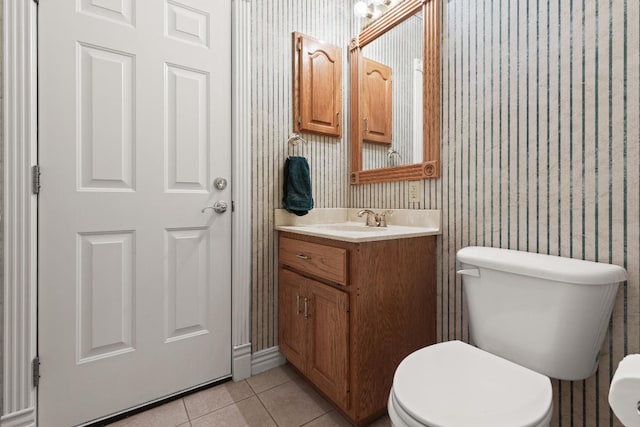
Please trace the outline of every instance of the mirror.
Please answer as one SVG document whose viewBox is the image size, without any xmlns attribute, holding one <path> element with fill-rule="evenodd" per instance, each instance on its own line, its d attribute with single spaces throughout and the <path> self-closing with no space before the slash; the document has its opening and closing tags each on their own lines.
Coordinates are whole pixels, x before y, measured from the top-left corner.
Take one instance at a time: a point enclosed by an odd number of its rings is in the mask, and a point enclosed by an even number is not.
<svg viewBox="0 0 640 427">
<path fill-rule="evenodd" d="M 374 40 L 362 49 L 362 66 L 361 78 L 363 105 L 361 117 L 364 122 L 364 131 L 362 135 L 362 170 L 374 169 L 419 163 L 423 161 L 423 87 L 422 65 L 423 61 L 423 10 L 419 12 Z"/>
<path fill-rule="evenodd" d="M 351 138 L 352 142 L 351 161 L 351 183 L 356 184 L 434 178 L 439 178 L 440 116 L 440 0 L 405 0 L 392 8 L 353 39 L 350 48 L 351 100 Z"/>
</svg>

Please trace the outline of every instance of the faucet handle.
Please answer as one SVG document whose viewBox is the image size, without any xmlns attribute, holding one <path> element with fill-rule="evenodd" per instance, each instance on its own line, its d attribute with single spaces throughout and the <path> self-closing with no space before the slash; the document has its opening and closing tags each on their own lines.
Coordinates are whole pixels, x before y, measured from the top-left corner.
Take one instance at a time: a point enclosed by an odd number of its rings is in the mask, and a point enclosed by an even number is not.
<svg viewBox="0 0 640 427">
<path fill-rule="evenodd" d="M 383 212 L 377 215 L 376 214 L 376 219 L 380 227 L 387 227 L 387 221 L 386 217 L 387 215 L 391 215 L 393 214 L 393 210 L 387 210 Z"/>
</svg>

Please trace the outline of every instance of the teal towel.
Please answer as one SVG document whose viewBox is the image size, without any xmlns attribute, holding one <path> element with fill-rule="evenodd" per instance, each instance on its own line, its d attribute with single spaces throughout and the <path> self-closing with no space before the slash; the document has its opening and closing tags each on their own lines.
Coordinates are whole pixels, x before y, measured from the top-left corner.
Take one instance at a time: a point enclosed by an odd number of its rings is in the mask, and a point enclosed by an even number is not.
<svg viewBox="0 0 640 427">
<path fill-rule="evenodd" d="M 284 173 L 283 196 L 282 202 L 283 206 L 288 212 L 301 216 L 306 215 L 309 210 L 313 209 L 314 204 L 313 200 L 309 165 L 305 157 L 295 156 L 291 156 L 286 159 L 284 167 Z"/>
</svg>

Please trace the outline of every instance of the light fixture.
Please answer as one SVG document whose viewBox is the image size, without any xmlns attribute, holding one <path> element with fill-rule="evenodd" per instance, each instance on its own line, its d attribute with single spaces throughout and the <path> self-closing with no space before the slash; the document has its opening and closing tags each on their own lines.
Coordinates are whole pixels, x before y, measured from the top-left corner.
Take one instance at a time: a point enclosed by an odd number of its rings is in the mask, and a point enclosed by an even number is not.
<svg viewBox="0 0 640 427">
<path fill-rule="evenodd" d="M 403 0 L 358 0 L 354 5 L 354 14 L 356 18 L 365 18 L 364 27 L 368 26 L 372 22 L 381 16 L 390 8 Z"/>
<path fill-rule="evenodd" d="M 354 13 L 356 16 L 361 18 L 366 16 L 370 14 L 368 5 L 365 1 L 361 0 L 359 0 L 354 6 Z"/>
</svg>

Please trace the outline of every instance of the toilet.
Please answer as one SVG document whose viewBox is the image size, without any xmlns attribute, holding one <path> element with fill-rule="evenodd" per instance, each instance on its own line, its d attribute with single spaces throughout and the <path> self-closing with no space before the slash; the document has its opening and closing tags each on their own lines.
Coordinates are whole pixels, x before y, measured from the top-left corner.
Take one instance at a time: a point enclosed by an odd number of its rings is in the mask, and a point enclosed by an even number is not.
<svg viewBox="0 0 640 427">
<path fill-rule="evenodd" d="M 591 376 L 597 369 L 600 349 L 605 336 L 619 284 L 626 279 L 626 271 L 619 266 L 512 250 L 482 247 L 466 247 L 457 252 L 457 272 L 462 276 L 464 297 L 468 308 L 469 335 L 472 345 L 459 341 L 442 342 L 417 350 L 405 358 L 396 369 L 388 403 L 389 416 L 394 427 L 468 427 L 501 427 L 548 426 L 553 412 L 551 383 L 549 377 L 567 380 L 579 380 Z"/>
</svg>

